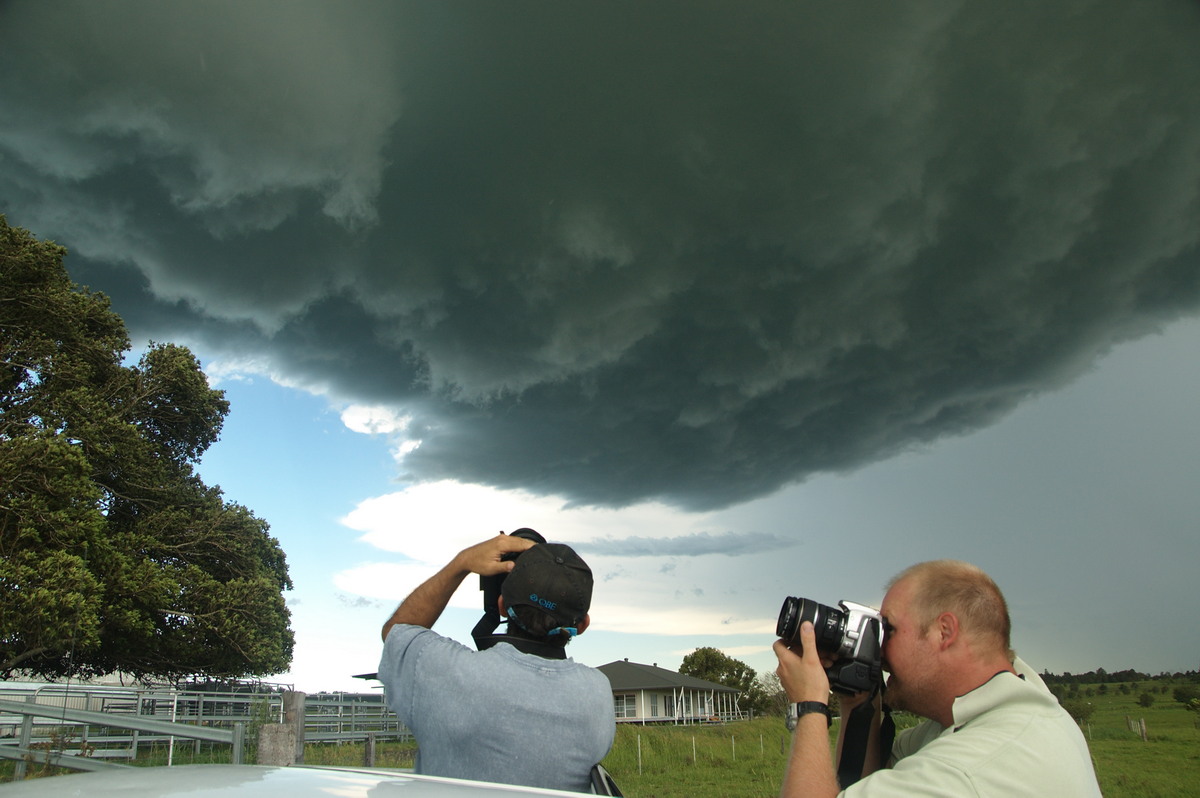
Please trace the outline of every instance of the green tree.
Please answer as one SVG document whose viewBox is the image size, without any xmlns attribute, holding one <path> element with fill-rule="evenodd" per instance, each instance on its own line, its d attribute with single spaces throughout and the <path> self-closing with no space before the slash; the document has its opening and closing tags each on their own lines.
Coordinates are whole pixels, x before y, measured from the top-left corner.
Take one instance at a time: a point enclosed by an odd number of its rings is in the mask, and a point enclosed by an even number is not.
<svg viewBox="0 0 1200 798">
<path fill-rule="evenodd" d="M 727 655 L 713 647 L 700 647 L 684 657 L 679 672 L 688 675 L 727 686 L 740 691 L 739 706 L 742 710 L 760 714 L 769 711 L 772 700 L 758 680 L 756 671 L 744 663 Z"/>
<path fill-rule="evenodd" d="M 40 676 L 93 675 L 121 671 L 137 678 L 178 678 L 194 674 L 223 677 L 271 674 L 289 667 L 294 643 L 282 591 L 291 587 L 284 555 L 265 522 L 200 481 L 193 465 L 218 436 L 229 407 L 221 391 L 211 389 L 195 357 L 185 347 L 153 343 L 134 365 L 123 364 L 131 345 L 122 319 L 110 309 L 107 297 L 75 287 L 63 267 L 64 249 L 11 226 L 0 214 L 0 619 L 0 677 L 22 672 Z"/>
<path fill-rule="evenodd" d="M 758 676 L 757 685 L 767 700 L 763 712 L 770 715 L 782 716 L 786 713 L 788 700 L 778 675 L 775 671 L 766 671 Z"/>
<path fill-rule="evenodd" d="M 1200 698 L 1200 687 L 1189 685 L 1179 685 L 1174 688 L 1173 692 L 1173 696 L 1176 701 L 1182 703 L 1188 708 L 1192 708 Z"/>
<path fill-rule="evenodd" d="M 1145 708 L 1149 708 L 1155 703 L 1155 697 L 1148 692 L 1142 692 L 1137 701 L 1139 705 Z"/>
<path fill-rule="evenodd" d="M 1080 699 L 1068 699 L 1061 702 L 1062 706 L 1071 716 L 1076 722 L 1081 724 L 1085 722 L 1090 718 L 1094 711 L 1094 706 L 1091 702 Z"/>
</svg>

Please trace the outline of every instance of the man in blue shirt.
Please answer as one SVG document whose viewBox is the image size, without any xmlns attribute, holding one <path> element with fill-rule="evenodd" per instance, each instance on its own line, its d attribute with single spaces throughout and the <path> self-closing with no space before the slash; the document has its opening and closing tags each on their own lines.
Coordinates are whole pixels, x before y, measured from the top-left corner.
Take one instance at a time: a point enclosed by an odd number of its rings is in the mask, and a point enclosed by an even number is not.
<svg viewBox="0 0 1200 798">
<path fill-rule="evenodd" d="M 567 545 L 541 543 L 502 534 L 460 552 L 451 562 L 410 594 L 383 626 L 384 650 L 378 672 L 391 707 L 414 735 L 419 747 L 417 773 L 588 792 L 591 768 L 606 756 L 616 733 L 611 687 L 603 673 L 566 658 L 565 645 L 588 628 L 593 579 L 587 564 Z M 509 622 L 508 633 L 484 650 L 477 651 L 430 631 L 461 582 L 469 575 L 504 576 L 497 609 Z"/>
</svg>

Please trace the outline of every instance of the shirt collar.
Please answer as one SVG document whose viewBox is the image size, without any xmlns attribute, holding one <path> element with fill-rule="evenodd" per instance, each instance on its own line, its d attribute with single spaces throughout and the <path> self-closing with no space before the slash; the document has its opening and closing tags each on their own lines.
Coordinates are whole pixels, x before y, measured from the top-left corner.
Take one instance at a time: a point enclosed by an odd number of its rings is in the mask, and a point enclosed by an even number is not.
<svg viewBox="0 0 1200 798">
<path fill-rule="evenodd" d="M 986 682 L 968 693 L 955 699 L 952 706 L 955 731 L 984 714 L 1002 705 L 1017 703 L 1043 704 L 1057 701 L 1051 693 L 1039 685 L 1027 681 L 1024 677 L 1008 671 L 1000 671 Z"/>
</svg>

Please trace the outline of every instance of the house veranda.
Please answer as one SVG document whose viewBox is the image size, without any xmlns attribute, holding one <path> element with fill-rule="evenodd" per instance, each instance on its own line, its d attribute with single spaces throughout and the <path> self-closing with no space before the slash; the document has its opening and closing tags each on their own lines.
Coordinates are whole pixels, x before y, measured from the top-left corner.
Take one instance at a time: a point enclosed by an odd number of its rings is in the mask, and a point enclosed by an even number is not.
<svg viewBox="0 0 1200 798">
<path fill-rule="evenodd" d="M 618 723 L 719 723 L 743 719 L 747 716 L 738 707 L 739 692 L 734 688 L 685 675 L 653 665 L 648 665 L 621 660 L 598 667 L 609 680 L 613 690 L 615 718 Z"/>
</svg>

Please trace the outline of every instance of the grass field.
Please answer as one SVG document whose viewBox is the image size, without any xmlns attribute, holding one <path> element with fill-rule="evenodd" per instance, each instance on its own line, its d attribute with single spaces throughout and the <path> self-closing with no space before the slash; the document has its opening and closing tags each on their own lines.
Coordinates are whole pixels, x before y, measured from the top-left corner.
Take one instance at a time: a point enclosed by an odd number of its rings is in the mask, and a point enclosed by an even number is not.
<svg viewBox="0 0 1200 798">
<path fill-rule="evenodd" d="M 696 726 L 619 725 L 613 749 L 603 763 L 628 798 L 770 798 L 778 794 L 790 738 L 781 719 L 768 717 L 742 723 Z M 1123 693 L 1110 684 L 1106 694 L 1085 695 L 1095 708 L 1084 728 L 1104 798 L 1171 798 L 1200 795 L 1200 714 L 1187 711 L 1168 694 L 1155 694 L 1152 707 L 1138 705 L 1139 687 Z M 362 766 L 364 755 L 364 744 L 308 745 L 305 750 L 306 765 Z M 411 768 L 415 751 L 412 744 L 380 743 L 375 751 L 377 767 Z M 228 761 L 228 751 L 212 750 L 195 757 L 190 744 L 175 747 L 175 764 Z M 137 765 L 163 765 L 166 761 L 165 749 L 142 756 Z M 7 781 L 12 771 L 12 762 L 0 762 L 0 781 Z M 1139 723 L 1144 719 L 1148 738 L 1143 742 Z M 1130 719 L 1138 722 L 1138 730 L 1131 729 Z"/>
<path fill-rule="evenodd" d="M 621 725 L 612 751 L 604 763 L 626 795 L 633 798 L 754 798 L 778 795 L 790 739 L 780 718 L 766 718 L 724 726 L 656 727 Z M 1085 730 L 1103 795 L 1107 798 L 1174 798 L 1200 795 L 1200 717 L 1165 695 L 1155 695 L 1155 703 L 1147 709 L 1137 704 L 1138 689 L 1122 695 L 1110 685 L 1110 694 L 1087 697 L 1096 707 Z M 1131 729 L 1127 719 L 1146 720 L 1147 740 Z"/>
<path fill-rule="evenodd" d="M 1128 695 L 1109 693 L 1088 698 L 1096 708 L 1085 729 L 1103 794 L 1108 798 L 1171 798 L 1200 795 L 1200 714 L 1186 710 L 1169 695 L 1155 695 L 1155 703 L 1147 709 L 1137 704 L 1138 688 Z M 1127 719 L 1146 722 L 1147 741 L 1143 742 L 1139 733 L 1128 728 Z"/>
</svg>

